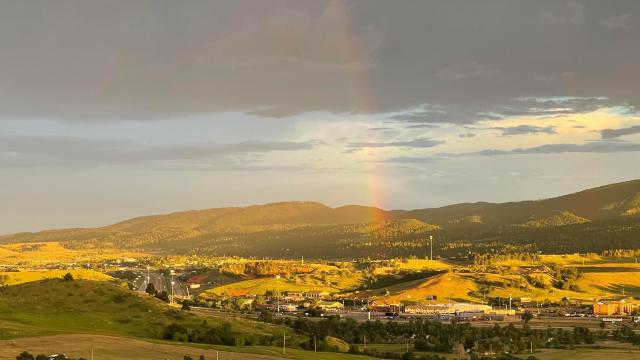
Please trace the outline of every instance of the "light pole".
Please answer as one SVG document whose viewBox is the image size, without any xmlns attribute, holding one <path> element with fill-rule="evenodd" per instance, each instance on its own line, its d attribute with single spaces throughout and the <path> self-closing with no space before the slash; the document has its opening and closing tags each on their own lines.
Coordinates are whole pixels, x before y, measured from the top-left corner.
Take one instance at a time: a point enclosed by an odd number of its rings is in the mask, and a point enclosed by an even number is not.
<svg viewBox="0 0 640 360">
<path fill-rule="evenodd" d="M 433 237 L 434 236 L 430 235 L 430 260 L 433 260 Z"/>
<path fill-rule="evenodd" d="M 147 266 L 147 285 L 151 284 L 150 283 L 150 266 Z"/>
<path fill-rule="evenodd" d="M 175 285 L 174 278 L 174 270 L 170 270 L 171 280 L 171 304 L 175 303 L 174 302 L 174 283 Z"/>
</svg>

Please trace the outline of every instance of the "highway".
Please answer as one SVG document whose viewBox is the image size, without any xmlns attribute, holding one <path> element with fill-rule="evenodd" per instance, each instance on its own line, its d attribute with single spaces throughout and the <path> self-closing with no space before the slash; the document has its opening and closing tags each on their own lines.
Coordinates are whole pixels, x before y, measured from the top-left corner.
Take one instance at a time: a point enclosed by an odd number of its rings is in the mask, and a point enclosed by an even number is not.
<svg viewBox="0 0 640 360">
<path fill-rule="evenodd" d="M 171 277 L 167 276 L 155 271 L 150 271 L 148 274 L 146 270 L 140 270 L 138 278 L 134 282 L 139 292 L 145 292 L 149 282 L 153 284 L 155 288 L 158 292 L 166 291 L 171 296 Z M 185 285 L 178 280 L 176 275 L 174 278 L 174 295 L 177 297 L 186 297 L 188 292 Z M 149 281 L 147 278 L 147 273 L 149 277 Z"/>
</svg>

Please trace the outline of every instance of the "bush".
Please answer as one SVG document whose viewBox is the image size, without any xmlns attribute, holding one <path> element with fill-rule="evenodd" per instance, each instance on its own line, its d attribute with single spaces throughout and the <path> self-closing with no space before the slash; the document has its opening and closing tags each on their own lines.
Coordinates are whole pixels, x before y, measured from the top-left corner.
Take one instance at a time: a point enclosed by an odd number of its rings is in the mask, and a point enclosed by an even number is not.
<svg viewBox="0 0 640 360">
<path fill-rule="evenodd" d="M 34 356 L 28 352 L 26 351 L 25 351 L 16 356 L 16 360 L 34 360 Z"/>
</svg>

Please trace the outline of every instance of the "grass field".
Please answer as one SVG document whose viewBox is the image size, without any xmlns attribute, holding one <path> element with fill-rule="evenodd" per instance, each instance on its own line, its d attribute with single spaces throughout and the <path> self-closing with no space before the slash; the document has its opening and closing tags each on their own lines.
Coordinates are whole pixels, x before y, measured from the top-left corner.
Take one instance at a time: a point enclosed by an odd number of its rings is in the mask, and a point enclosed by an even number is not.
<svg viewBox="0 0 640 360">
<path fill-rule="evenodd" d="M 0 340 L 0 359 L 14 359 L 19 352 L 26 349 L 35 353 L 65 352 L 69 355 L 89 357 L 91 346 L 100 352 L 100 359 L 120 359 L 124 358 L 147 359 L 181 359 L 186 354 L 197 356 L 203 354 L 209 358 L 215 358 L 212 349 L 230 352 L 241 352 L 246 354 L 224 354 L 225 359 L 262 359 L 254 353 L 282 357 L 280 348 L 263 346 L 214 346 L 199 344 L 182 344 L 157 340 L 166 325 L 173 322 L 194 326 L 205 320 L 212 326 L 230 323 L 233 334 L 280 336 L 286 331 L 290 344 L 295 344 L 304 339 L 283 327 L 231 316 L 219 317 L 199 315 L 171 308 L 157 299 L 135 293 L 112 283 L 80 280 L 68 281 L 56 279 L 29 282 L 4 288 L 0 297 Z M 345 354 L 331 353 L 316 353 L 288 348 L 285 358 L 338 360 L 347 359 L 369 359 L 365 357 L 356 357 Z"/>
<path fill-rule="evenodd" d="M 277 279 L 274 277 L 263 277 L 265 278 L 260 278 L 242 281 L 217 287 L 207 291 L 206 293 L 218 295 L 243 296 L 250 295 L 263 295 L 267 292 L 277 290 L 282 292 L 289 291 L 326 291 L 330 293 L 335 293 L 341 290 L 333 287 L 313 285 L 299 284 L 284 278 Z"/>
<path fill-rule="evenodd" d="M 542 278 L 550 285 L 546 288 L 539 288 L 532 285 L 521 275 L 512 275 L 477 273 L 445 273 L 422 279 L 399 283 L 377 292 L 381 295 L 377 302 L 390 304 L 405 301 L 425 301 L 426 295 L 438 295 L 438 302 L 459 301 L 468 301 L 477 302 L 482 300 L 481 293 L 484 289 L 486 298 L 507 298 L 511 295 L 515 300 L 524 297 L 542 301 L 546 300 L 557 301 L 565 297 L 585 301 L 594 301 L 599 298 L 623 296 L 623 290 L 625 296 L 640 296 L 640 269 L 636 270 L 614 271 L 609 267 L 604 267 L 605 271 L 600 271 L 597 266 L 582 273 L 576 284 L 579 288 L 575 291 L 560 289 L 550 286 L 552 279 L 547 275 L 541 274 Z M 387 290 L 389 295 L 383 295 Z"/>
<path fill-rule="evenodd" d="M 332 353 L 316 353 L 292 349 L 287 349 L 286 354 L 282 354 L 282 349 L 266 347 L 236 347 L 193 345 L 145 340 L 121 337 L 81 334 L 68 334 L 64 335 L 40 336 L 0 341 L 0 360 L 12 360 L 21 352 L 26 350 L 34 354 L 49 354 L 62 352 L 69 356 L 91 358 L 92 348 L 95 359 L 108 360 L 135 359 L 140 360 L 155 360 L 159 359 L 182 360 L 187 353 L 196 359 L 201 355 L 210 360 L 217 358 L 227 360 L 251 360 L 288 359 L 310 360 L 314 359 L 325 360 L 362 360 L 373 359 L 369 357 Z"/>
<path fill-rule="evenodd" d="M 374 275 L 386 275 L 391 273 L 406 272 L 418 272 L 432 270 L 447 270 L 453 268 L 450 264 L 437 260 L 415 259 L 408 259 L 404 261 L 398 261 L 394 262 L 393 266 L 385 267 L 379 267 L 375 269 Z"/>
<path fill-rule="evenodd" d="M 72 270 L 56 270 L 34 271 L 12 272 L 0 272 L 0 276 L 6 276 L 6 285 L 14 285 L 47 279 L 58 279 L 63 278 L 66 273 L 71 273 L 74 279 L 82 280 L 103 281 L 111 281 L 116 280 L 110 276 L 100 272 L 84 269 L 76 269 Z"/>
<path fill-rule="evenodd" d="M 204 318 L 187 312 L 172 309 L 157 299 L 135 293 L 112 283 L 76 280 L 66 281 L 51 279 L 26 283 L 5 288 L 0 297 L 0 337 L 7 338 L 63 333 L 87 333 L 158 338 L 163 328 L 168 324 L 174 322 L 190 325 L 200 324 Z M 244 334 L 281 334 L 280 328 L 268 324 L 256 323 L 246 319 L 206 317 L 207 321 L 212 325 L 228 322 L 232 325 L 232 332 Z"/>
<path fill-rule="evenodd" d="M 63 247 L 59 242 L 53 241 L 54 242 L 31 243 L 22 243 L 0 244 L 0 263 L 5 264 L 15 264 L 19 263 L 38 264 L 44 264 L 66 262 L 92 262 L 100 260 L 130 257 L 136 258 L 149 255 L 145 253 L 130 251 L 123 251 L 112 249 L 90 249 L 74 250 Z"/>
</svg>

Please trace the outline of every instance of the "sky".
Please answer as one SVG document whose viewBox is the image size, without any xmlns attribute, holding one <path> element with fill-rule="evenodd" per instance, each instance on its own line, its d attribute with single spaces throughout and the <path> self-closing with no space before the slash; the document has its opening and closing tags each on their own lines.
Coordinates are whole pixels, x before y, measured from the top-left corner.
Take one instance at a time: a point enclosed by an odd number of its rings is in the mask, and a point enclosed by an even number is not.
<svg viewBox="0 0 640 360">
<path fill-rule="evenodd" d="M 186 210 L 296 200 L 318 201 L 331 206 L 359 204 L 391 209 L 427 208 L 462 202 L 540 199 L 640 177 L 640 1 L 556 0 L 402 1 L 246 0 L 212 1 L 114 0 L 0 1 L 0 233 L 105 225 L 135 216 Z"/>
</svg>

